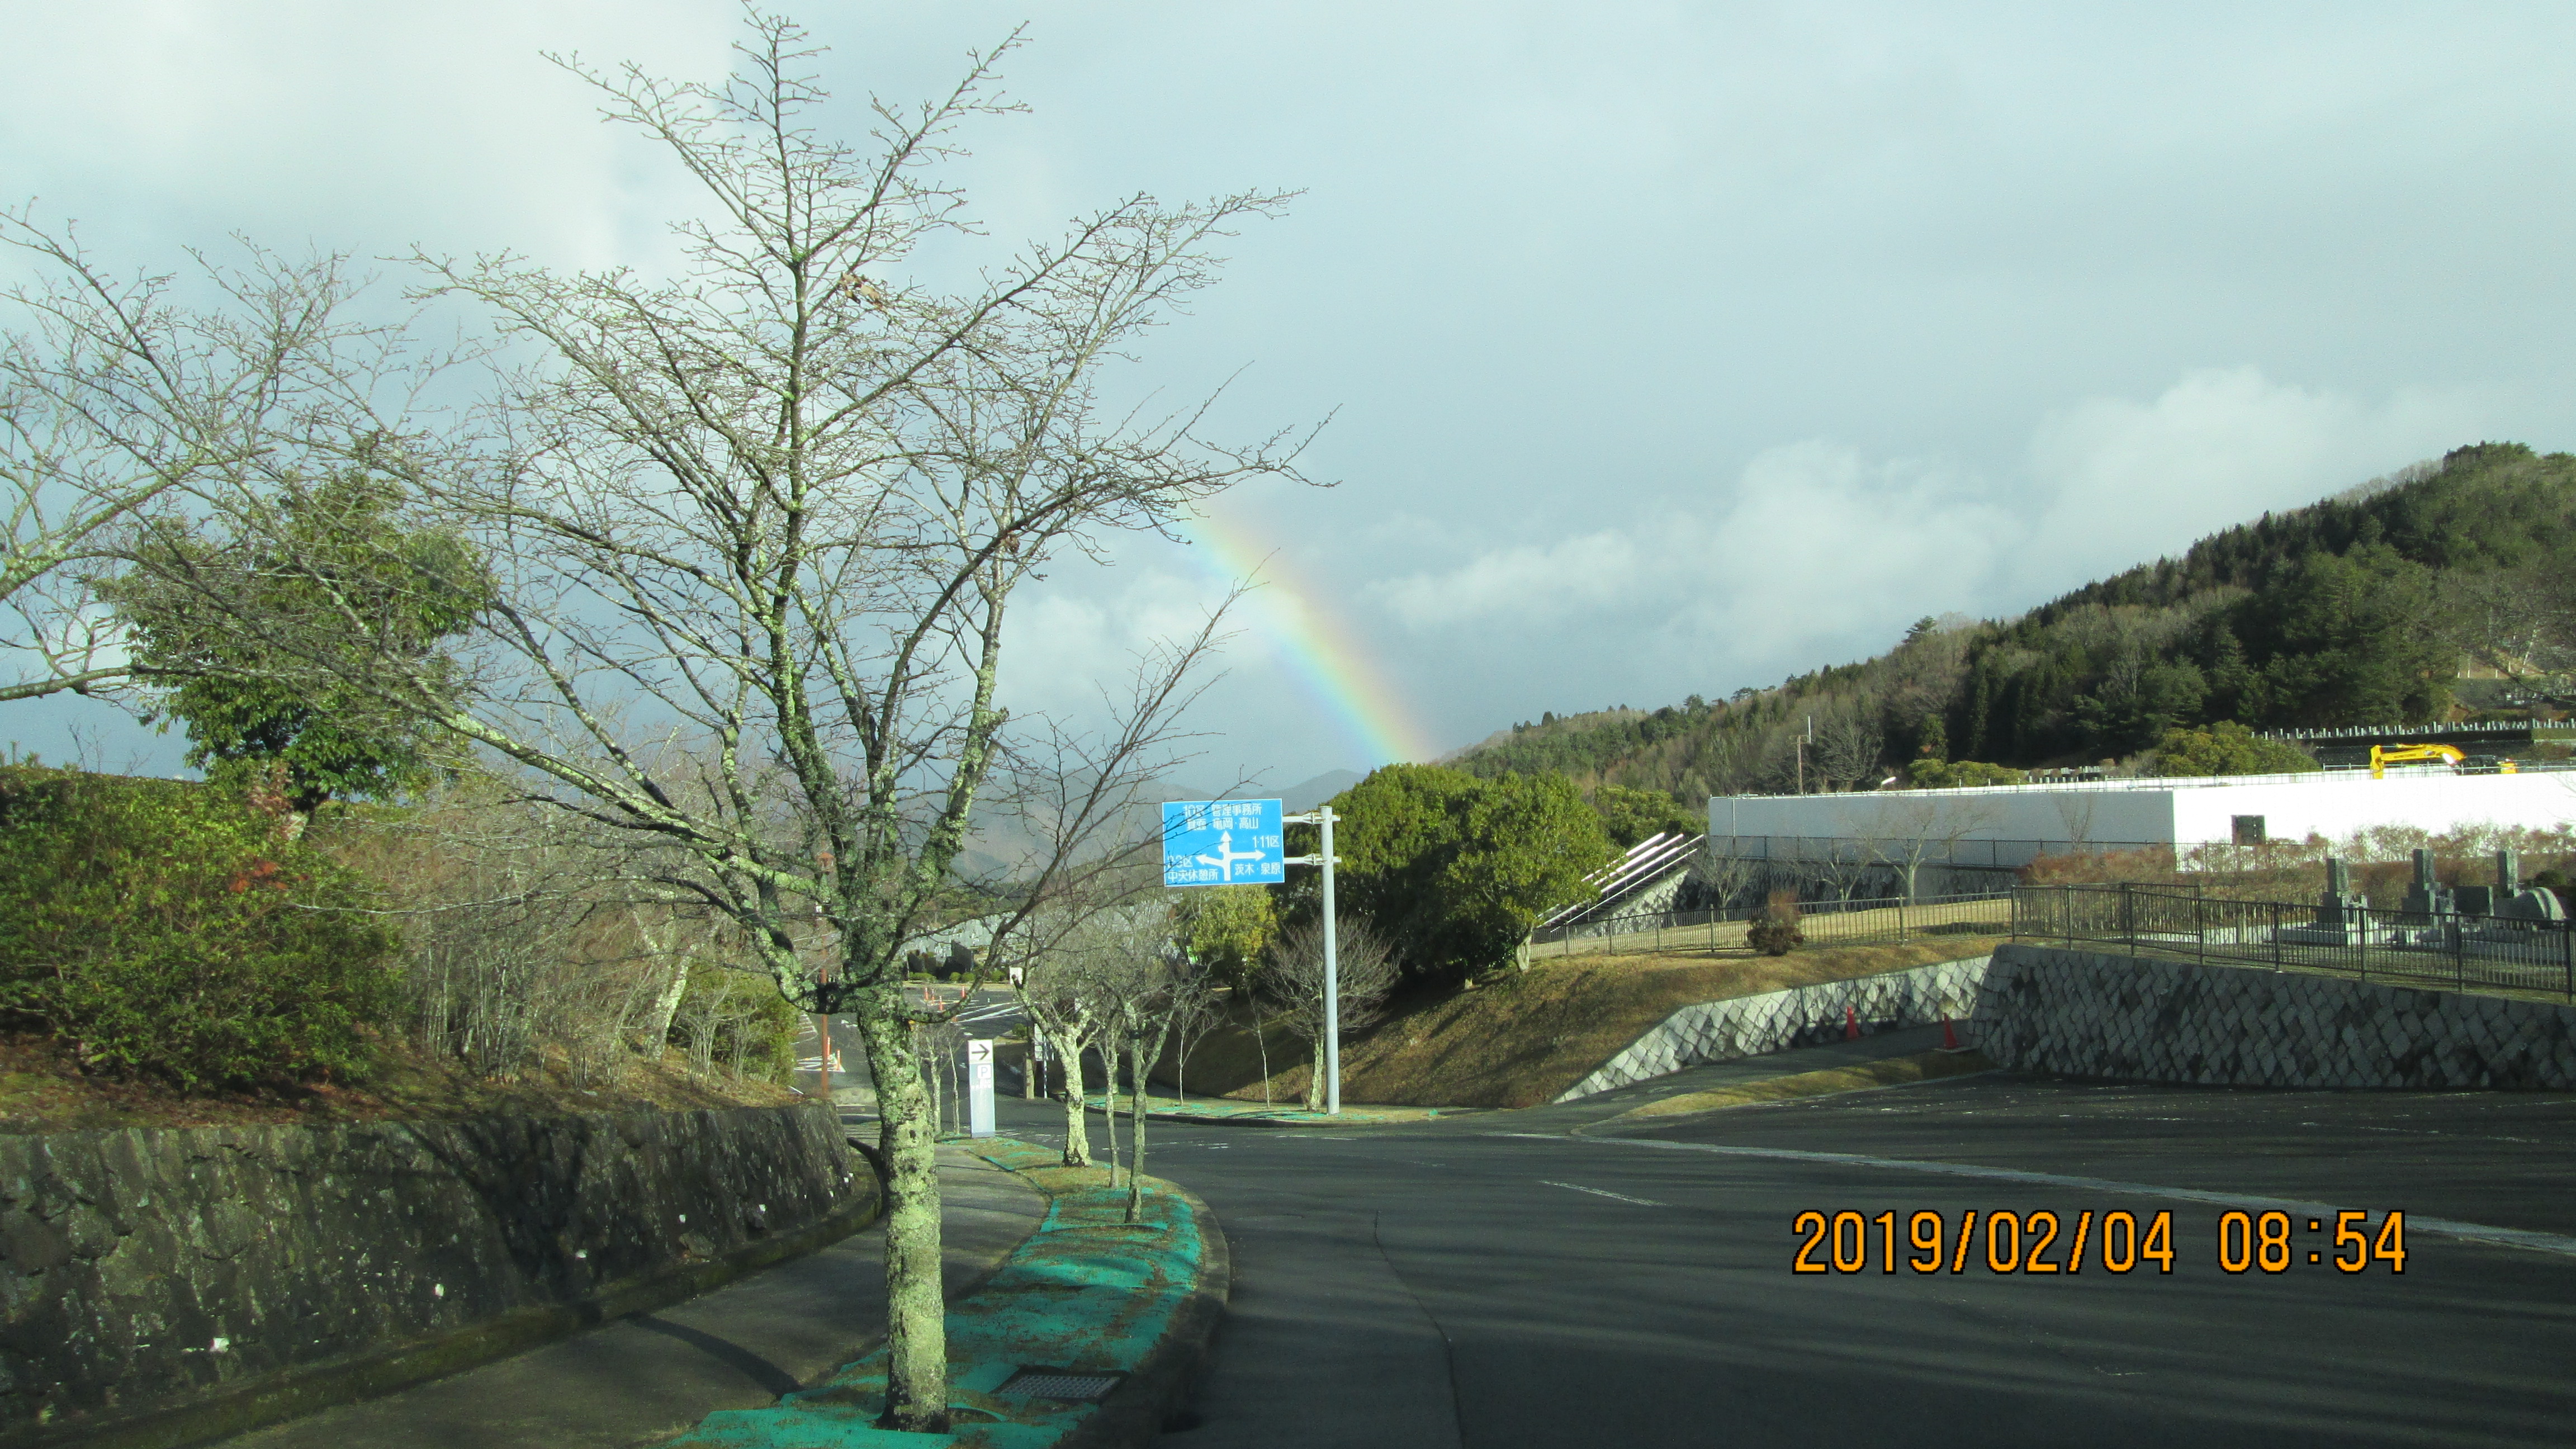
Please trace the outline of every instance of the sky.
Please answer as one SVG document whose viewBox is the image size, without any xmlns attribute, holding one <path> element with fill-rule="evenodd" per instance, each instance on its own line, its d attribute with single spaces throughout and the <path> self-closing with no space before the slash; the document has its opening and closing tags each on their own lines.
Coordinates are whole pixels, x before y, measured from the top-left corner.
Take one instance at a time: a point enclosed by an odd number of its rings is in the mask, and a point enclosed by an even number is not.
<svg viewBox="0 0 2576 1449">
<path fill-rule="evenodd" d="M 1925 614 L 2005 615 L 2219 529 L 2483 439 L 2575 448 L 2576 6 L 2324 6 L 985 4 L 812 6 L 843 128 L 862 132 L 865 96 L 915 100 L 954 83 L 969 51 L 1028 26 L 1003 75 L 1028 114 L 979 120 L 954 168 L 997 250 L 1139 191 L 1174 200 L 1256 188 L 1300 192 L 1285 216 L 1235 238 L 1225 281 L 1158 335 L 1120 387 L 1180 399 L 1223 388 L 1211 430 L 1237 440 L 1329 420 L 1303 460 L 1312 485 L 1267 481 L 1217 498 L 1186 541 L 1123 540 L 1108 566 L 1065 566 L 1018 607 L 1002 689 L 1015 708 L 1080 719 L 1150 641 L 1186 629 L 1241 577 L 1256 581 L 1198 713 L 1205 778 L 1303 778 L 1442 754 L 1540 714 L 1718 696 L 1883 650 Z M 682 175 L 644 141 L 598 122 L 591 97 L 542 53 L 714 80 L 740 23 L 721 0 L 423 0 L 411 5 L 0 0 L 0 199 L 78 220 L 93 247 L 147 267 L 236 235 L 375 256 L 515 250 L 561 268 L 668 265 L 668 222 L 695 205 Z M 167 765 L 178 748 L 95 705 L 16 704 L 0 738 L 114 767 Z"/>
</svg>

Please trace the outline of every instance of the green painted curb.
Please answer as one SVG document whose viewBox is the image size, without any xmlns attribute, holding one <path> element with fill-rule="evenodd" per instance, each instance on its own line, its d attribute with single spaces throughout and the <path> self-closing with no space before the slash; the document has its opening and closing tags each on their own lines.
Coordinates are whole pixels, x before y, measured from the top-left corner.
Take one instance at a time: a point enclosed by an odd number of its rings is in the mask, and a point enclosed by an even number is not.
<svg viewBox="0 0 2576 1449">
<path fill-rule="evenodd" d="M 663 1449 L 930 1449 L 1142 1449 L 1182 1407 L 1204 1365 L 1230 1289 L 1229 1249 L 1212 1209 L 1185 1188 L 1149 1177 L 1142 1219 L 1124 1223 L 1125 1189 L 1089 1188 L 1053 1196 L 1045 1218 L 977 1291 L 948 1305 L 952 1426 L 949 1434 L 914 1434 L 876 1428 L 886 1397 L 886 1351 L 881 1347 L 810 1389 L 790 1394 L 766 1409 L 718 1411 Z M 1121 1377 L 1098 1404 L 1005 1396 L 1001 1391 L 1024 1366 Z M 988 1139 L 972 1150 L 1008 1171 L 1056 1164 L 1057 1153 L 1007 1139 Z"/>
</svg>

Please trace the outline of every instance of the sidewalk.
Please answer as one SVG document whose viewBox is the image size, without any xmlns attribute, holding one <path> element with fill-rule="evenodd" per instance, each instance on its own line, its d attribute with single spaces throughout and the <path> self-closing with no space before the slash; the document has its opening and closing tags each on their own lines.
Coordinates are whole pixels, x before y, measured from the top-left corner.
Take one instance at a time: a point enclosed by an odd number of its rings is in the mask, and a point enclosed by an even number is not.
<svg viewBox="0 0 2576 1449">
<path fill-rule="evenodd" d="M 973 1143 L 972 1150 L 1032 1183 L 1051 1203 L 1043 1225 L 1014 1250 L 982 1290 L 949 1302 L 946 1318 L 951 1423 L 946 1434 L 916 1434 L 875 1428 L 887 1398 L 888 1364 L 882 1348 L 814 1387 L 760 1409 L 717 1412 L 668 1449 L 890 1449 L 954 1444 L 959 1449 L 1109 1449 L 1147 1443 L 1180 1410 L 1207 1358 L 1231 1288 L 1231 1259 L 1225 1236 L 1202 1199 L 1163 1178 L 1142 1178 L 1142 1211 L 1131 1219 L 1131 1193 L 1099 1168 L 1064 1168 L 1058 1151 L 1005 1137 Z"/>
<path fill-rule="evenodd" d="M 620 1449 L 687 1430 L 712 1410 L 764 1406 L 858 1358 L 883 1332 L 884 1289 L 881 1227 L 871 1227 L 811 1255 L 789 1261 L 659 1312 L 641 1315 L 383 1398 L 342 1406 L 224 1441 L 228 1449 L 451 1449 Z M 1039 1225 L 1048 1203 L 1022 1180 L 952 1145 L 940 1149 L 947 1292 L 954 1299 L 981 1283 Z"/>
</svg>

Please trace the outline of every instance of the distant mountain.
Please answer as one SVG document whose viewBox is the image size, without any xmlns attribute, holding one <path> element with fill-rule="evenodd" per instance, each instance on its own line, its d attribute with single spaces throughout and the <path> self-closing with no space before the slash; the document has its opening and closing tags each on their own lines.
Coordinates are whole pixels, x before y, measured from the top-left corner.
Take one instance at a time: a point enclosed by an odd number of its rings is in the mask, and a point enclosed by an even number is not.
<svg viewBox="0 0 2576 1449">
<path fill-rule="evenodd" d="M 1310 810 L 1364 778 L 1363 771 L 1335 770 L 1283 789 L 1264 786 L 1256 777 L 1255 782 L 1219 790 L 1202 781 L 1160 781 L 1147 792 L 1154 802 L 1223 798 L 1281 798 L 1285 812 L 1293 813 Z"/>
<path fill-rule="evenodd" d="M 1351 770 L 1334 770 L 1280 791 L 1284 809 L 1290 813 L 1309 811 L 1361 781 L 1365 776 L 1363 772 Z"/>
<path fill-rule="evenodd" d="M 2168 729 L 2231 719 L 2258 728 L 2417 723 L 2446 718 L 2512 716 L 2532 699 L 2575 699 L 2566 670 L 2576 654 L 2576 458 L 2511 444 L 2478 444 L 2312 505 L 2212 534 L 2185 552 L 2082 587 L 2011 620 L 1923 619 L 1890 652 L 1714 702 L 1698 697 L 1655 710 L 1614 709 L 1516 724 L 1447 762 L 1488 777 L 1509 770 L 1668 790 L 1681 797 L 1868 785 L 1924 756 L 2034 767 L 2125 758 L 2152 747 Z"/>
</svg>

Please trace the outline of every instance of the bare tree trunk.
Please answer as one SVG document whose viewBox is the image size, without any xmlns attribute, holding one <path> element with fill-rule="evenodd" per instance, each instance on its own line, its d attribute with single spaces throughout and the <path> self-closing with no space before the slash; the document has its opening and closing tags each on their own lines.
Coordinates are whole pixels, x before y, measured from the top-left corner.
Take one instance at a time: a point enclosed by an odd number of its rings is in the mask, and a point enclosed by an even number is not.
<svg viewBox="0 0 2576 1449">
<path fill-rule="evenodd" d="M 1149 1100 L 1149 1079 L 1147 1075 L 1152 1061 L 1158 1059 L 1170 1036 L 1171 1018 L 1166 1013 L 1149 1049 L 1142 1038 L 1131 1040 L 1130 1057 L 1136 1068 L 1134 1107 L 1132 1115 L 1132 1160 L 1129 1197 L 1124 1220 L 1133 1224 L 1141 1218 Z"/>
<path fill-rule="evenodd" d="M 1129 1175 L 1129 1197 L 1125 1213 L 1125 1222 L 1136 1223 L 1141 1213 L 1146 1145 L 1146 1095 L 1139 1089 L 1133 1096 L 1132 1127 L 1132 1159 Z M 1141 1089 L 1144 1084 L 1140 1073 L 1136 1086 Z M 1136 1058 L 1131 1047 L 1131 1060 Z"/>
<path fill-rule="evenodd" d="M 1121 1184 L 1119 1137 L 1117 1126 L 1119 1099 L 1118 1048 L 1114 1037 L 1108 1037 L 1102 1049 L 1104 1072 L 1104 1115 L 1110 1158 L 1110 1186 L 1114 1189 Z"/>
<path fill-rule="evenodd" d="M 1066 1141 L 1062 1159 L 1065 1166 L 1084 1167 L 1092 1166 L 1092 1156 L 1087 1131 L 1084 1102 L 1085 1083 L 1081 1060 L 1082 1042 L 1075 1040 L 1057 1040 L 1057 1054 L 1060 1064 L 1066 1114 Z"/>
<path fill-rule="evenodd" d="M 1247 996 L 1246 1004 L 1252 1019 L 1252 1028 L 1260 1058 L 1265 1110 L 1274 1108 L 1271 1078 L 1271 1070 L 1268 1062 L 1266 1043 L 1266 1025 L 1263 1021 L 1258 1005 Z"/>
<path fill-rule="evenodd" d="M 946 1432 L 948 1417 L 942 1269 L 942 1203 L 937 1171 L 933 1108 L 924 1090 L 920 1062 L 898 998 L 858 1015 L 877 1089 L 881 1121 L 880 1148 L 887 1168 L 886 1217 L 888 1400 L 879 1425 L 914 1432 Z"/>
<path fill-rule="evenodd" d="M 686 992 L 688 960 L 684 955 L 673 962 L 669 975 L 647 1013 L 648 1032 L 644 1039 L 650 1045 L 654 1059 L 659 1060 L 662 1047 L 667 1043 L 672 1026 Z"/>
</svg>

